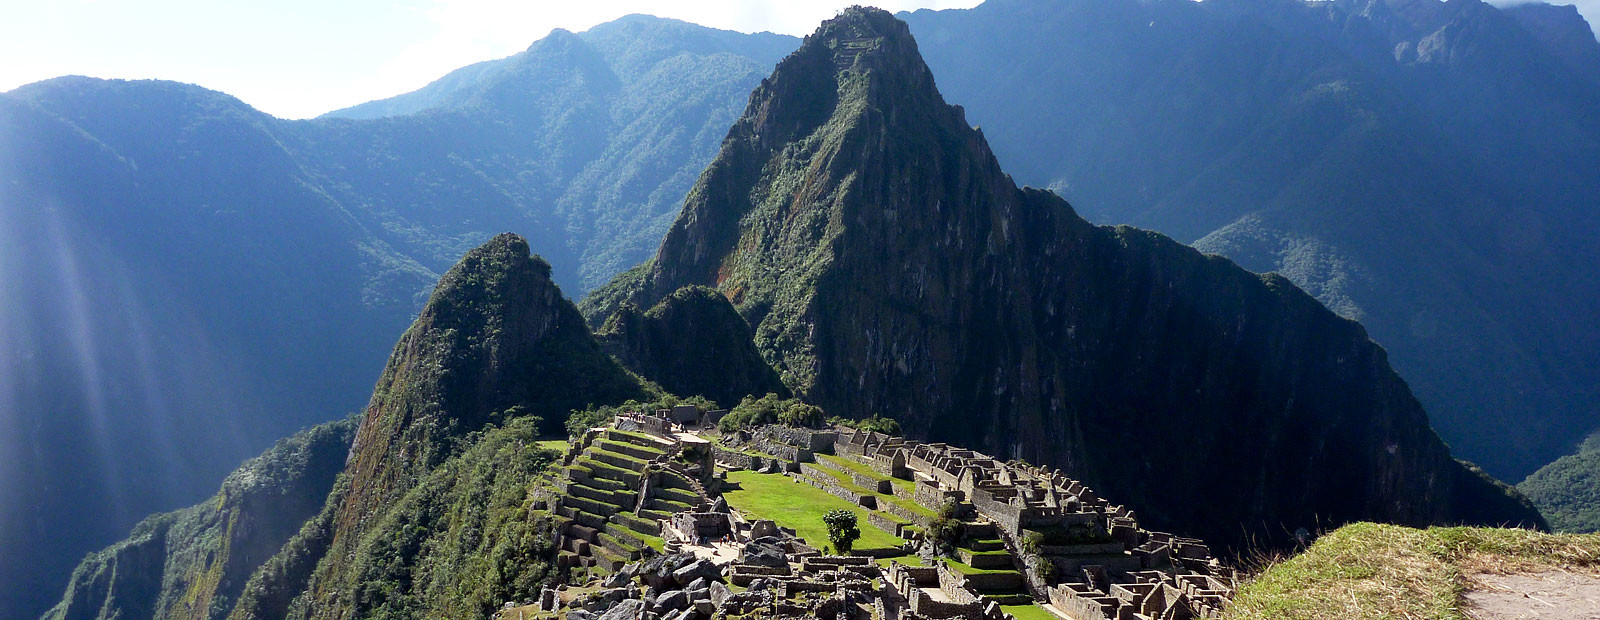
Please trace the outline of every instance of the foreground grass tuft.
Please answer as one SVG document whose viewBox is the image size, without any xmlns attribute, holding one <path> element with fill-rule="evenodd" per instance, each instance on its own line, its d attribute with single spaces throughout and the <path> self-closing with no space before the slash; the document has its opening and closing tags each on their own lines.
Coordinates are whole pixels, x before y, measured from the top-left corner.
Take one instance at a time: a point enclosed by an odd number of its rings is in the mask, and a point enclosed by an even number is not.
<svg viewBox="0 0 1600 620">
<path fill-rule="evenodd" d="M 1238 596 L 1224 617 L 1229 620 L 1332 620 L 1337 619 L 1468 620 L 1459 605 L 1469 575 L 1479 573 L 1525 573 L 1555 569 L 1600 570 L 1600 535 L 1551 535 L 1526 530 L 1460 527 L 1417 529 L 1397 526 L 1362 523 L 1345 526 L 1321 538 L 1302 554 L 1272 564 L 1240 588 Z"/>
</svg>

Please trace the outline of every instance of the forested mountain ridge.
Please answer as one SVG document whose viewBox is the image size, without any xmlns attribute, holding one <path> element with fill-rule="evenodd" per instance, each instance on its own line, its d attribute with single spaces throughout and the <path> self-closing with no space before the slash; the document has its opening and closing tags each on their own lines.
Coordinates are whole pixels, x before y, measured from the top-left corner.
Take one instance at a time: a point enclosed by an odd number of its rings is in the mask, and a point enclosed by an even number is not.
<svg viewBox="0 0 1600 620">
<path fill-rule="evenodd" d="M 857 8 L 827 22 L 763 82 L 693 191 L 653 259 L 594 292 L 581 304 L 593 325 L 630 303 L 644 308 L 685 286 L 713 286 L 729 299 L 754 329 L 756 346 L 795 394 L 835 415 L 862 417 L 879 412 L 897 418 L 910 436 L 969 445 L 993 454 L 1055 466 L 1136 506 L 1142 519 L 1221 544 L 1277 540 L 1298 528 L 1363 519 L 1421 524 L 1455 522 L 1544 524 L 1516 492 L 1455 461 L 1429 426 L 1423 409 L 1359 324 L 1336 316 L 1279 275 L 1254 275 L 1217 256 L 1208 257 L 1158 234 L 1124 227 L 1095 228 L 1052 193 L 1015 187 L 958 107 L 946 105 L 905 24 L 881 11 Z"/>
<path fill-rule="evenodd" d="M 37 616 L 80 555 L 118 538 L 142 516 L 198 501 L 244 458 L 299 428 L 358 409 L 393 338 L 415 315 L 435 279 L 465 252 L 501 230 L 529 230 L 562 282 L 581 292 L 582 264 L 595 265 L 594 282 L 646 256 L 659 239 L 648 222 L 671 214 L 751 89 L 793 42 L 777 35 L 746 35 L 636 15 L 580 33 L 555 32 L 514 57 L 486 63 L 482 81 L 458 80 L 436 90 L 473 94 L 389 118 L 286 121 L 269 117 L 222 93 L 171 82 L 60 78 L 0 94 L 0 255 L 0 282 L 8 302 L 0 308 L 0 408 L 0 557 L 42 557 L 36 566 L 0 561 L 0 618 Z"/>
<path fill-rule="evenodd" d="M 983 127 L 1003 165 L 1022 182 L 1053 188 L 1095 222 L 1152 228 L 1259 272 L 1278 271 L 1346 318 L 1359 319 L 1385 348 L 1455 452 L 1513 480 L 1572 449 L 1571 441 L 1592 431 L 1600 405 L 1600 329 L 1589 317 L 1600 315 L 1600 280 L 1589 266 L 1600 260 L 1592 235 L 1600 218 L 1600 43 L 1575 9 L 1538 4 L 1499 8 L 1475 0 L 1189 1 L 994 0 L 972 9 L 905 13 L 945 94 L 965 105 L 970 122 Z"/>
<path fill-rule="evenodd" d="M 0 500 L 0 557 L 41 557 L 36 566 L 0 561 L 0 616 L 33 617 L 79 555 L 121 536 L 140 516 L 197 501 L 240 460 L 297 429 L 359 407 L 390 344 L 421 304 L 431 283 L 460 255 L 501 229 L 526 231 L 568 292 L 579 293 L 654 252 L 688 190 L 770 65 L 797 45 L 793 37 L 725 32 L 634 15 L 581 33 L 558 32 L 511 58 L 472 65 L 414 93 L 304 121 L 274 120 L 225 95 L 187 85 L 63 78 L 0 94 L 0 198 L 0 408 Z M 1593 85 L 1600 48 L 1575 10 L 1539 4 L 1498 8 L 1477 2 L 1228 0 L 1132 2 L 996 0 L 972 10 L 904 13 L 945 95 L 961 103 L 1020 183 L 1051 187 L 1097 223 L 1132 223 L 1162 231 L 1258 271 L 1277 270 L 1342 316 L 1361 319 L 1428 410 L 1454 452 L 1511 479 L 1571 450 L 1594 420 L 1596 331 L 1577 317 L 1595 316 L 1595 183 Z"/>
</svg>

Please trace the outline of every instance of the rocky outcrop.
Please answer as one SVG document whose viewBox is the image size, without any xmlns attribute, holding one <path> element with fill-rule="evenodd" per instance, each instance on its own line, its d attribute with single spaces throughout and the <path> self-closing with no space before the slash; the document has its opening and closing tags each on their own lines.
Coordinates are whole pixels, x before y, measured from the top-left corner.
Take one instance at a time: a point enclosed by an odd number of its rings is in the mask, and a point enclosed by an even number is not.
<svg viewBox="0 0 1600 620">
<path fill-rule="evenodd" d="M 1017 188 L 1000 168 L 981 133 L 967 125 L 960 108 L 945 104 L 905 25 L 882 11 L 853 9 L 826 23 L 764 81 L 688 198 L 653 261 L 597 292 L 584 305 L 593 321 L 628 303 L 645 306 L 686 285 L 715 286 L 754 327 L 756 346 L 796 393 L 836 415 L 892 414 L 911 435 L 973 446 L 995 454 L 1054 465 L 1134 507 L 1152 525 L 1226 544 L 1247 537 L 1274 539 L 1297 528 L 1362 519 L 1418 524 L 1471 520 L 1543 525 L 1537 514 L 1457 463 L 1429 427 L 1425 412 L 1360 325 L 1336 316 L 1282 277 L 1254 274 L 1148 231 L 1092 226 L 1050 192 Z"/>
<path fill-rule="evenodd" d="M 628 368 L 653 381 L 669 392 L 683 397 L 702 396 L 727 407 L 737 405 L 744 396 L 772 393 L 787 396 L 787 389 L 753 344 L 750 328 L 727 300 L 717 291 L 708 287 L 686 287 L 671 294 L 645 312 L 628 303 L 613 313 L 596 335 L 608 350 Z"/>
<path fill-rule="evenodd" d="M 220 618 L 232 608 L 251 574 L 278 551 L 322 505 L 343 466 L 357 423 L 352 419 L 313 427 L 280 442 L 259 457 L 246 462 L 225 480 L 217 496 L 196 506 L 146 519 L 123 541 L 87 557 L 75 571 L 62 600 L 44 616 L 50 620 L 113 618 Z"/>
</svg>

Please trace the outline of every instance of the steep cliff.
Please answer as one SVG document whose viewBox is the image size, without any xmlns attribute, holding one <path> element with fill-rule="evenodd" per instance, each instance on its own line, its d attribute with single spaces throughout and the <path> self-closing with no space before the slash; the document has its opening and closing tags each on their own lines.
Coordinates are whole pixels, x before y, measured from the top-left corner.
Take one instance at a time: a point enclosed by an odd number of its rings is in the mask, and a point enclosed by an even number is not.
<svg viewBox="0 0 1600 620">
<path fill-rule="evenodd" d="M 1544 524 L 1519 498 L 1457 463 L 1429 427 L 1424 411 L 1359 324 L 1338 317 L 1280 276 L 1254 274 L 1150 232 L 1091 226 L 1051 192 L 1017 188 L 1001 170 L 982 135 L 942 99 L 904 24 L 879 10 L 853 9 L 826 23 L 762 83 L 687 200 L 652 262 L 626 274 L 584 301 L 591 321 L 602 320 L 625 303 L 646 306 L 685 285 L 713 286 L 726 295 L 754 328 L 756 345 L 792 390 L 836 415 L 859 416 L 878 411 L 901 419 L 909 434 L 1058 466 L 1137 509 L 1150 523 L 1223 543 L 1280 538 L 1298 527 L 1365 519 L 1414 524 L 1460 521 Z"/>
<path fill-rule="evenodd" d="M 44 616 L 51 620 L 155 618 L 222 618 L 232 607 L 252 574 L 300 530 L 304 521 L 317 513 L 342 470 L 357 424 L 352 419 L 313 427 L 280 442 L 262 455 L 246 462 L 225 480 L 218 495 L 206 502 L 180 511 L 153 516 L 140 523 L 126 540 L 86 557 L 75 571 L 62 600 Z"/>
<path fill-rule="evenodd" d="M 696 286 L 679 289 L 645 312 L 630 304 L 625 304 L 609 317 L 596 336 L 611 353 L 631 370 L 655 382 L 667 391 L 684 397 L 703 396 L 725 407 L 732 407 L 747 395 L 786 394 L 787 389 L 753 346 L 751 329 L 727 300 L 717 291 L 708 287 Z"/>
</svg>

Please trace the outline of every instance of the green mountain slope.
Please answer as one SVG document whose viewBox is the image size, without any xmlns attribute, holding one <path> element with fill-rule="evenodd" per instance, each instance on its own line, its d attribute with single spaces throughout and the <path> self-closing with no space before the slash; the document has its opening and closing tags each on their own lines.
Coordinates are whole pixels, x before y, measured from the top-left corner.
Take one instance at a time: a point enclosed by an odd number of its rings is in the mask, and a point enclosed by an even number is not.
<svg viewBox="0 0 1600 620">
<path fill-rule="evenodd" d="M 674 292 L 645 312 L 629 304 L 613 313 L 596 333 L 609 352 L 631 370 L 653 381 L 669 392 L 687 397 L 702 396 L 728 408 L 735 406 L 747 395 L 786 394 L 787 389 L 753 344 L 750 328 L 723 295 L 708 287 L 687 287 Z"/>
<path fill-rule="evenodd" d="M 1578 533 L 1600 533 L 1600 435 L 1594 435 L 1581 444 L 1576 453 L 1562 457 L 1532 473 L 1517 486 L 1539 509 L 1556 531 Z"/>
<path fill-rule="evenodd" d="M 754 327 L 756 345 L 794 392 L 835 415 L 888 414 L 900 420 L 909 434 L 1056 466 L 1129 503 L 1145 521 L 1219 543 L 1280 539 L 1297 528 L 1365 519 L 1421 524 L 1459 521 L 1543 524 L 1519 496 L 1457 463 L 1428 426 L 1426 414 L 1359 325 L 1335 315 L 1279 275 L 1258 276 L 1154 233 L 1089 225 L 1053 194 L 1014 186 L 959 108 L 945 104 L 905 25 L 879 10 L 851 10 L 822 26 L 764 82 L 693 190 L 653 260 L 593 293 L 582 305 L 593 323 L 627 302 L 643 307 L 686 285 L 715 286 Z"/>
</svg>

